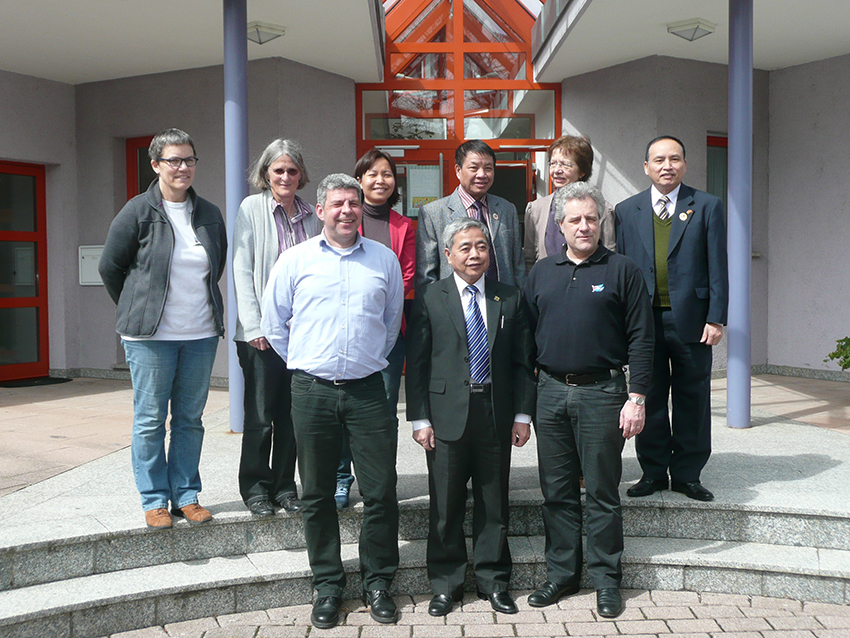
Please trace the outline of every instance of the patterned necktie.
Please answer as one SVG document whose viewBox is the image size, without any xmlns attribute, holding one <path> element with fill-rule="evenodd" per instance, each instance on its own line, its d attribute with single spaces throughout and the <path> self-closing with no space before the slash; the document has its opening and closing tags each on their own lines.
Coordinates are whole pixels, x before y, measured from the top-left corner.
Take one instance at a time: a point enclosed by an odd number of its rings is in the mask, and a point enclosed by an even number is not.
<svg viewBox="0 0 850 638">
<path fill-rule="evenodd" d="M 485 276 L 491 280 L 498 281 L 498 270 L 496 262 L 496 257 L 492 241 L 493 240 L 488 241 L 490 261 Z M 489 229 L 489 224 L 485 221 L 481 201 L 475 201 L 470 207 L 471 215 L 469 216 L 480 222 Z"/>
<path fill-rule="evenodd" d="M 465 317 L 468 341 L 470 375 L 473 383 L 484 383 L 490 375 L 490 367 L 486 327 L 475 296 L 478 290 L 475 286 L 470 285 L 465 288 L 472 295 L 466 310 Z"/>
<path fill-rule="evenodd" d="M 657 215 L 661 221 L 666 220 L 671 216 L 671 214 L 668 208 L 668 205 L 670 201 L 666 195 L 662 195 L 659 199 L 660 206 L 657 212 Z"/>
</svg>

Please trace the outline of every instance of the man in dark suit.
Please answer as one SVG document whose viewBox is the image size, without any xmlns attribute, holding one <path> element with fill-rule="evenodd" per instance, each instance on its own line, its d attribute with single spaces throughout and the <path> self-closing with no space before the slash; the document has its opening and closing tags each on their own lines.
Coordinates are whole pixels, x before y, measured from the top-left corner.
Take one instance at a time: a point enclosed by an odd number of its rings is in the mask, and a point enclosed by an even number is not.
<svg viewBox="0 0 850 638">
<path fill-rule="evenodd" d="M 493 150 L 481 140 L 470 140 L 460 145 L 455 152 L 455 169 L 460 185 L 451 195 L 423 206 L 419 209 L 416 239 L 416 272 L 415 283 L 417 288 L 446 277 L 453 272 L 445 256 L 441 243 L 442 233 L 447 224 L 452 220 L 467 217 L 479 220 L 487 227 L 491 237 L 489 270 L 485 273 L 488 278 L 511 285 L 522 286 L 527 276 L 522 252 L 518 217 L 514 205 L 502 198 L 487 193 L 493 183 L 496 159 Z"/>
<path fill-rule="evenodd" d="M 711 452 L 710 405 L 711 347 L 720 341 L 727 317 L 728 291 L 726 232 L 721 201 L 716 197 L 682 184 L 686 169 L 685 148 L 681 141 L 668 135 L 651 140 L 647 147 L 644 168 L 652 183 L 650 188 L 620 203 L 615 210 L 617 225 L 617 251 L 633 259 L 641 269 L 652 300 L 656 340 L 652 380 L 646 400 L 646 426 L 636 439 L 636 450 L 643 472 L 641 480 L 626 491 L 629 496 L 640 497 L 668 488 L 668 472 L 672 489 L 696 500 L 713 501 L 714 495 L 700 483 L 700 474 Z M 667 403 L 672 391 L 672 429 Z"/>
<path fill-rule="evenodd" d="M 453 274 L 418 291 L 407 332 L 407 418 L 413 422 L 415 440 L 426 450 L 429 473 L 430 518 L 426 564 L 434 595 L 428 609 L 431 616 L 444 616 L 452 610 L 452 602 L 461 598 L 467 563 L 467 555 L 463 529 L 468 480 L 472 477 L 474 567 L 479 597 L 489 600 L 494 611 L 511 614 L 518 610 L 508 591 L 512 560 L 507 543 L 508 521 L 508 487 L 511 445 L 523 446 L 529 438 L 531 416 L 536 395 L 532 361 L 533 341 L 518 289 L 483 277 L 489 265 L 489 237 L 486 227 L 478 221 L 464 216 L 447 224 L 441 239 Z"/>
</svg>

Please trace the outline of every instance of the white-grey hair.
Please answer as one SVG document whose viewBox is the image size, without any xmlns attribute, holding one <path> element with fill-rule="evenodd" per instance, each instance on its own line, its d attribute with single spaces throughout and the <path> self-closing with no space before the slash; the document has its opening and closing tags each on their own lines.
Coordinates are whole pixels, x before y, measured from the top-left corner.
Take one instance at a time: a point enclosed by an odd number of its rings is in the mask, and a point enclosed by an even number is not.
<svg viewBox="0 0 850 638">
<path fill-rule="evenodd" d="M 555 219 L 556 223 L 560 225 L 566 216 L 565 207 L 566 203 L 571 200 L 579 200 L 590 199 L 595 202 L 599 219 L 601 219 L 606 207 L 605 201 L 599 189 L 586 182 L 578 181 L 566 185 L 559 189 L 554 197 Z"/>
<path fill-rule="evenodd" d="M 322 179 L 317 188 L 317 203 L 324 208 L 326 204 L 326 199 L 328 191 L 339 189 L 350 190 L 356 190 L 362 205 L 364 197 L 360 183 L 356 179 L 349 175 L 342 173 L 335 174 L 331 174 Z"/>
<path fill-rule="evenodd" d="M 298 169 L 300 173 L 299 181 L 296 190 L 303 188 L 309 181 L 308 173 L 302 155 L 302 149 L 299 143 L 293 140 L 285 139 L 276 139 L 268 145 L 249 170 L 248 180 L 251 185 L 262 190 L 266 190 L 270 188 L 268 173 L 271 164 L 283 155 L 287 156 Z"/>
<path fill-rule="evenodd" d="M 462 217 L 452 221 L 444 228 L 441 239 L 445 248 L 451 252 L 454 244 L 454 239 L 456 234 L 467 230 L 471 228 L 477 228 L 481 230 L 490 245 L 491 240 L 488 228 L 481 222 L 469 217 Z"/>
</svg>

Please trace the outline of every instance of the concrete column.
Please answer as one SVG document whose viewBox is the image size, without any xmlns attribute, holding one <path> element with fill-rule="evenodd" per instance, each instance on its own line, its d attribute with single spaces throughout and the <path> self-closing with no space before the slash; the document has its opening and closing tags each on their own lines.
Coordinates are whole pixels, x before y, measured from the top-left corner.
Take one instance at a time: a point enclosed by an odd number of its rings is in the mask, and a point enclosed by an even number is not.
<svg viewBox="0 0 850 638">
<path fill-rule="evenodd" d="M 232 252 L 232 241 L 236 217 L 240 203 L 248 194 L 246 175 L 248 163 L 247 70 L 247 0 L 223 0 L 224 20 L 224 91 L 225 175 L 227 232 Z M 227 331 L 230 427 L 233 432 L 241 432 L 243 428 L 243 395 L 244 383 L 236 352 L 235 344 L 232 340 L 236 325 L 237 307 L 233 282 L 233 274 L 231 252 L 228 256 L 227 269 Z"/>
<path fill-rule="evenodd" d="M 751 424 L 751 322 L 750 299 L 751 276 L 753 100 L 753 0 L 729 0 L 729 72 L 728 221 L 728 242 L 730 293 L 728 322 L 727 423 L 730 428 L 748 428 Z"/>
</svg>

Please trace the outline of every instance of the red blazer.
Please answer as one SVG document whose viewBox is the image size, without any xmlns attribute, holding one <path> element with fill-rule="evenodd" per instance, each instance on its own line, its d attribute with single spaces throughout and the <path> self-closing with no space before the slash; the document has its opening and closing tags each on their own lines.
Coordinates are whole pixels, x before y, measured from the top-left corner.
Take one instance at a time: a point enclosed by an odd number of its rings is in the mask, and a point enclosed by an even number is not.
<svg viewBox="0 0 850 638">
<path fill-rule="evenodd" d="M 415 230 L 412 220 L 399 214 L 393 210 L 389 211 L 389 224 L 391 240 L 391 248 L 399 260 L 403 281 L 405 297 L 407 298 L 413 290 L 415 273 Z M 402 334 L 406 328 L 406 321 L 403 316 L 402 323 Z M 362 235 L 362 224 L 359 230 Z"/>
</svg>

